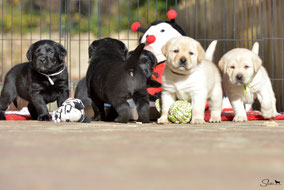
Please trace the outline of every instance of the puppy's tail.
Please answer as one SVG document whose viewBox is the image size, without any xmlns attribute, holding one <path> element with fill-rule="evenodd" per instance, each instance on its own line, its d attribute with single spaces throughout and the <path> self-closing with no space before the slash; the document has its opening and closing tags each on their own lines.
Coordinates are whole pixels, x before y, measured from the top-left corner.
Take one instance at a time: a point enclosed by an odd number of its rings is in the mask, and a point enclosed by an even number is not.
<svg viewBox="0 0 284 190">
<path fill-rule="evenodd" d="M 253 43 L 252 52 L 256 54 L 257 56 L 259 52 L 259 44 L 260 43 L 256 42 L 254 44 Z"/>
<path fill-rule="evenodd" d="M 213 56 L 216 48 L 217 42 L 217 40 L 213 40 L 215 41 L 212 41 L 206 50 L 205 57 L 207 60 L 212 61 L 213 60 Z"/>
</svg>

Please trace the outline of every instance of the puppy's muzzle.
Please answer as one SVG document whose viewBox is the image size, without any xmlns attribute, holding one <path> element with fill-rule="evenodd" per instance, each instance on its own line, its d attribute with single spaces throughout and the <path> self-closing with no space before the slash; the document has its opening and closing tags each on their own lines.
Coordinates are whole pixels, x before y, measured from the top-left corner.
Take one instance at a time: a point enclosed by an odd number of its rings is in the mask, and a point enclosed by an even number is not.
<svg viewBox="0 0 284 190">
<path fill-rule="evenodd" d="M 47 59 L 43 57 L 38 59 L 42 64 L 46 64 L 47 63 Z"/>
<path fill-rule="evenodd" d="M 180 57 L 180 65 L 178 66 L 185 68 L 186 68 L 187 61 L 186 58 L 182 57 L 181 59 Z"/>
<path fill-rule="evenodd" d="M 243 81 L 243 75 L 241 74 L 237 74 L 236 77 L 237 82 L 242 83 Z"/>
</svg>

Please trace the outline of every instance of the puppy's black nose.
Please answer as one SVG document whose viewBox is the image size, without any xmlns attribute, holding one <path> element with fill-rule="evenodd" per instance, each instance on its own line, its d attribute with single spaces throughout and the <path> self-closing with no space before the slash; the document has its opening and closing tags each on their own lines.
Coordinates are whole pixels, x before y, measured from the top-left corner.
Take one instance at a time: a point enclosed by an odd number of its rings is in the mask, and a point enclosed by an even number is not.
<svg viewBox="0 0 284 190">
<path fill-rule="evenodd" d="M 46 61 L 46 59 L 44 58 L 40 58 L 40 61 L 43 63 L 47 62 Z"/>
<path fill-rule="evenodd" d="M 185 66 L 186 65 L 186 61 L 188 61 L 184 58 L 180 58 L 180 64 L 181 66 Z"/>
<path fill-rule="evenodd" d="M 237 73 L 236 78 L 238 81 L 242 81 L 243 75 L 239 74 L 238 75 Z"/>
</svg>

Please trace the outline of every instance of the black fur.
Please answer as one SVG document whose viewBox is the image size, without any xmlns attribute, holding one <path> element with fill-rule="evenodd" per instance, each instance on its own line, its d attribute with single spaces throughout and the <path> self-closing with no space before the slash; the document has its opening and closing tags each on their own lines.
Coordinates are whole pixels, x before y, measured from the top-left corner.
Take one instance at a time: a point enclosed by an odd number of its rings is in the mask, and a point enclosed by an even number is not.
<svg viewBox="0 0 284 190">
<path fill-rule="evenodd" d="M 86 80 L 88 95 L 92 100 L 92 104 L 95 115 L 95 120 L 105 120 L 104 103 L 110 103 L 118 114 L 118 116 L 114 121 L 124 123 L 129 121 L 130 108 L 127 99 L 133 98 L 133 99 L 136 104 L 139 117 L 138 120 L 144 122 L 149 122 L 149 96 L 147 92 L 147 79 L 143 71 L 139 65 L 139 59 L 145 44 L 140 44 L 131 55 L 127 57 L 127 49 L 121 41 L 109 38 L 105 38 L 93 42 L 90 46 L 89 50 L 92 49 L 90 53 L 90 64 L 86 76 Z"/>
<path fill-rule="evenodd" d="M 8 107 L 10 103 L 16 100 L 18 96 L 28 101 L 28 108 L 33 120 L 48 121 L 51 119 L 50 118 L 46 104 L 47 104 L 56 100 L 58 107 L 69 97 L 68 80 L 68 75 L 67 70 L 65 67 L 64 59 L 67 53 L 63 46 L 60 44 L 50 40 L 41 40 L 31 45 L 26 55 L 29 61 L 15 66 L 7 73 L 0 98 L 0 120 L 5 120 L 5 111 Z M 53 74 L 62 71 L 60 74 L 50 77 L 54 83 L 52 86 L 46 75 Z"/>
<path fill-rule="evenodd" d="M 162 85 L 161 84 L 152 78 L 153 70 L 153 66 L 154 68 L 157 64 L 157 60 L 153 53 L 149 52 L 151 51 L 143 50 L 139 59 L 140 64 L 139 65 L 139 66 L 142 70 L 144 74 L 147 79 L 147 87 L 159 87 Z M 79 81 L 75 91 L 75 98 L 81 99 L 85 106 L 91 106 L 92 101 L 88 96 L 87 88 L 86 83 L 86 76 Z M 92 54 L 93 48 L 96 48 L 90 46 L 89 50 L 90 54 Z M 127 55 L 129 57 L 133 52 L 134 51 L 130 51 Z M 123 56 L 126 54 L 122 53 Z M 111 119 L 106 119 L 109 120 L 113 120 Z"/>
<path fill-rule="evenodd" d="M 88 96 L 88 94 L 86 82 L 86 77 L 82 78 L 78 83 L 78 84 L 76 88 L 74 97 L 81 100 L 86 108 L 86 106 L 91 106 L 92 102 L 92 101 Z"/>
</svg>

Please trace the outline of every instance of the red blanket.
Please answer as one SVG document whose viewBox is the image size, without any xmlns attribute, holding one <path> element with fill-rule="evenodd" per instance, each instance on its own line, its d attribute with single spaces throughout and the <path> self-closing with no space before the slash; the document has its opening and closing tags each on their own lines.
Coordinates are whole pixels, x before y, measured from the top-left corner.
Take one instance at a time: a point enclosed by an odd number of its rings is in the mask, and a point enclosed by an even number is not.
<svg viewBox="0 0 284 190">
<path fill-rule="evenodd" d="M 234 116 L 234 113 L 232 109 L 223 109 L 221 117 L 222 117 L 222 121 L 232 121 Z M 257 111 L 249 111 L 251 112 L 247 112 L 248 120 L 265 120 L 262 115 L 261 112 Z M 6 114 L 6 119 L 9 120 L 29 120 L 32 118 L 28 115 L 24 115 L 10 114 Z M 276 117 L 269 120 L 284 120 L 284 114 L 281 114 Z M 210 117 L 210 111 L 206 111 L 205 114 L 205 120 L 208 121 L 209 121 Z"/>
</svg>

